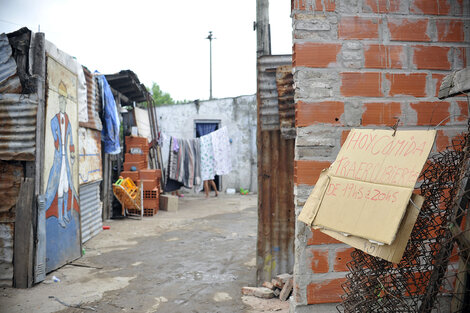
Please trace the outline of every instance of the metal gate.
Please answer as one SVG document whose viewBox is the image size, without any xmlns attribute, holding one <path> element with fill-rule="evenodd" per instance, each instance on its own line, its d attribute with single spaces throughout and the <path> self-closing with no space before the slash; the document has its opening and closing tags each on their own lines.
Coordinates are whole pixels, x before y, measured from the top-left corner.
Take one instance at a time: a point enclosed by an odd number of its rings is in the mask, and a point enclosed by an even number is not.
<svg viewBox="0 0 470 313">
<path fill-rule="evenodd" d="M 79 189 L 80 201 L 81 229 L 81 242 L 84 243 L 99 233 L 102 229 L 102 204 L 100 200 L 100 185 L 101 181 L 97 181 L 85 185 L 81 185 Z"/>
</svg>

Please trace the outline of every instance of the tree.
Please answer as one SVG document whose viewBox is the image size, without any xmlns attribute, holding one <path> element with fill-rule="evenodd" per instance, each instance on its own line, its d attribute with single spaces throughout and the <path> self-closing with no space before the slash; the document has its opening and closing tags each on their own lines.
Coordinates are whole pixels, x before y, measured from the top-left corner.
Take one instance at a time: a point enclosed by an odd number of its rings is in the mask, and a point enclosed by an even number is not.
<svg viewBox="0 0 470 313">
<path fill-rule="evenodd" d="M 175 102 L 170 95 L 171 94 L 162 91 L 157 83 L 153 82 L 151 87 L 149 91 L 151 93 L 156 106 L 160 106 L 164 105 L 175 104 Z"/>
</svg>

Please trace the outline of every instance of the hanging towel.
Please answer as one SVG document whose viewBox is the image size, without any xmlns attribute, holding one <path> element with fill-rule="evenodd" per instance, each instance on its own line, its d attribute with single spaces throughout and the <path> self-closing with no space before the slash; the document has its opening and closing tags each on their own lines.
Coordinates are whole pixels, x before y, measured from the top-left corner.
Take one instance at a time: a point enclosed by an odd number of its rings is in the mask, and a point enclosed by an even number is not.
<svg viewBox="0 0 470 313">
<path fill-rule="evenodd" d="M 194 156 L 194 186 L 196 191 L 200 191 L 202 189 L 201 170 L 201 161 L 200 144 L 200 140 L 201 139 L 197 138 L 196 139 L 192 139 L 191 142 L 193 146 Z"/>
<path fill-rule="evenodd" d="M 200 160 L 201 178 L 203 181 L 208 180 L 213 180 L 215 176 L 214 165 L 214 153 L 212 143 L 212 136 L 210 134 L 200 137 Z"/>
<path fill-rule="evenodd" d="M 213 149 L 214 159 L 214 164 L 215 174 L 220 175 L 225 175 L 230 173 L 231 169 L 231 165 L 230 146 L 227 129 L 228 128 L 224 127 L 211 133 Z"/>
</svg>

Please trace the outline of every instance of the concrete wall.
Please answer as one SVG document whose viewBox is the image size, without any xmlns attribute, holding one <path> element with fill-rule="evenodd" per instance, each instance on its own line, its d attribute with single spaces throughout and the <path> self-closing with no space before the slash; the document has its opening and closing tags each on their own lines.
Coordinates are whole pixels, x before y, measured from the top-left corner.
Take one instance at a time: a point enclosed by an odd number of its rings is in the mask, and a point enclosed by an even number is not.
<svg viewBox="0 0 470 313">
<path fill-rule="evenodd" d="M 295 193 L 296 215 L 300 211 L 315 183 L 321 170 L 333 162 L 350 129 L 354 127 L 389 127 L 400 119 L 399 128 L 423 129 L 440 124 L 434 151 L 444 149 L 455 136 L 466 129 L 467 111 L 467 100 L 461 96 L 441 101 L 436 98 L 443 77 L 452 71 L 465 67 L 469 56 L 470 1 L 460 0 L 292 0 L 293 33 L 293 61 L 294 71 L 297 132 L 295 166 Z M 291 311 L 296 313 L 307 312 L 332 312 L 343 291 L 341 285 L 347 272 L 346 264 L 350 259 L 351 248 L 297 221 L 296 225 L 294 278 L 295 285 Z"/>
<path fill-rule="evenodd" d="M 190 103 L 159 107 L 156 109 L 158 122 L 161 131 L 168 137 L 173 136 L 179 138 L 188 139 L 195 138 L 195 123 L 199 121 L 220 121 L 220 127 L 226 126 L 231 140 L 232 169 L 231 173 L 222 177 L 222 190 L 229 188 L 234 188 L 238 191 L 240 187 L 257 193 L 257 170 L 256 137 L 256 95 L 250 95 L 233 98 L 218 99 L 207 101 L 194 102 Z M 165 167 L 168 160 L 168 141 L 166 141 L 163 148 L 163 156 Z"/>
</svg>

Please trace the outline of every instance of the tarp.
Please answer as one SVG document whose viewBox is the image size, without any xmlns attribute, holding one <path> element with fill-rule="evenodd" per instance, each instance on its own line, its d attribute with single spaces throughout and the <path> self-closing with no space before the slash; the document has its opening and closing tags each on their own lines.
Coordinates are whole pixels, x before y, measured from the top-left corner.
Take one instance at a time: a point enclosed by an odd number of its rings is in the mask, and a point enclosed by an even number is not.
<svg viewBox="0 0 470 313">
<path fill-rule="evenodd" d="M 119 132 L 120 132 L 120 122 L 116 106 L 115 100 L 110 87 L 104 75 L 100 75 L 98 78 L 100 85 L 102 94 L 103 104 L 103 123 L 102 136 L 103 146 L 105 153 L 112 154 L 117 154 L 121 152 Z"/>
</svg>

